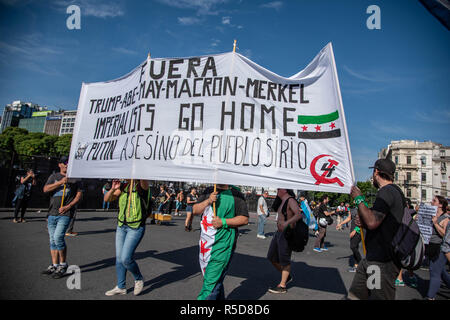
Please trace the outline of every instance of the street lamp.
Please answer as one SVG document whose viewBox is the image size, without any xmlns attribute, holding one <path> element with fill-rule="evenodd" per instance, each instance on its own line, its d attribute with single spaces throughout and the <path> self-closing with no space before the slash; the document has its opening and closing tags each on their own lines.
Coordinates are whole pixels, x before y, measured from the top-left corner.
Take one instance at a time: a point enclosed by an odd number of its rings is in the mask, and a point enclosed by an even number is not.
<svg viewBox="0 0 450 320">
<path fill-rule="evenodd" d="M 421 159 L 420 157 L 421 162 L 420 173 L 421 171 L 420 180 L 420 203 L 422 203 L 422 178 L 423 170 L 423 166 L 426 165 L 426 159 L 425 155 L 421 155 Z"/>
</svg>

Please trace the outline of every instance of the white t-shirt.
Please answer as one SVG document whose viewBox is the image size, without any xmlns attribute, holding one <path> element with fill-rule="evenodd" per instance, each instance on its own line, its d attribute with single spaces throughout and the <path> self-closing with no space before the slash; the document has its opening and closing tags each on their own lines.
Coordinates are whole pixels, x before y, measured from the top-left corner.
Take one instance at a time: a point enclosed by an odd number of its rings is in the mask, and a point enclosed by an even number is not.
<svg viewBox="0 0 450 320">
<path fill-rule="evenodd" d="M 258 215 L 266 215 L 268 211 L 268 207 L 264 197 L 262 196 L 258 199 L 257 210 Z M 260 206 L 262 206 L 265 212 L 261 211 Z"/>
</svg>

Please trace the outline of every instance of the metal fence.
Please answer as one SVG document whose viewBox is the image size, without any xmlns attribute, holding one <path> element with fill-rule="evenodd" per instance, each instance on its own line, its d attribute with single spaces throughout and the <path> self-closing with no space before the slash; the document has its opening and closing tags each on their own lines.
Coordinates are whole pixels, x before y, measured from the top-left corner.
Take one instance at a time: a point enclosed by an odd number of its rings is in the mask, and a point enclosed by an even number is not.
<svg viewBox="0 0 450 320">
<path fill-rule="evenodd" d="M 28 203 L 28 208 L 48 208 L 49 202 L 49 195 L 43 192 L 43 188 L 49 176 L 53 173 L 59 171 L 58 162 L 59 158 L 44 156 L 31 156 L 19 155 L 8 151 L 0 150 L 0 175 L 2 183 L 0 185 L 0 207 L 5 208 L 11 208 L 14 193 L 20 182 L 19 176 L 25 176 L 28 169 L 33 169 L 36 176 L 36 180 L 37 184 L 32 189 L 31 197 Z M 81 182 L 84 192 L 83 197 L 78 206 L 78 209 L 102 209 L 103 201 L 102 187 L 111 180 L 103 179 L 82 179 Z M 254 192 L 245 194 L 249 211 L 254 213 L 257 209 L 257 202 L 260 195 Z M 158 181 L 151 181 L 152 196 L 156 196 L 159 192 L 159 186 L 162 184 L 168 185 L 170 182 Z M 173 186 L 176 190 L 183 189 L 186 197 L 192 184 L 178 182 L 174 182 Z M 269 208 L 270 208 L 274 199 L 272 198 L 266 198 Z M 110 209 L 117 209 L 117 201 L 110 204 Z M 196 186 L 200 193 L 207 185 Z M 156 210 L 158 204 L 153 201 L 153 209 Z"/>
<path fill-rule="evenodd" d="M 43 188 L 49 176 L 53 173 L 59 171 L 58 162 L 59 158 L 43 156 L 26 156 L 0 150 L 0 177 L 2 177 L 2 182 L 0 185 L 0 207 L 7 208 L 12 207 L 12 201 L 14 197 L 14 193 L 20 182 L 19 176 L 25 176 L 28 169 L 33 169 L 36 176 L 36 186 L 33 186 L 31 197 L 28 203 L 28 208 L 47 208 L 49 204 L 49 195 L 43 192 Z M 108 180 L 96 179 L 84 179 L 81 181 L 84 191 L 82 200 L 77 208 L 84 209 L 97 209 L 102 208 L 103 200 L 102 187 Z M 114 208 L 115 204 L 111 204 L 109 208 Z"/>
</svg>

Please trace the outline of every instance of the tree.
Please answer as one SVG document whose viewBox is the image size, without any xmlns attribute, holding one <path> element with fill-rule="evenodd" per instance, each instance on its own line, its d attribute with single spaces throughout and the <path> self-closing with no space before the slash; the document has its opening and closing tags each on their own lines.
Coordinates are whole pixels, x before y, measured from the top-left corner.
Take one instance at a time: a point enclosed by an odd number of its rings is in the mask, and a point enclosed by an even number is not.
<svg viewBox="0 0 450 320">
<path fill-rule="evenodd" d="M 0 149 L 11 152 L 15 150 L 14 148 L 16 141 L 21 139 L 25 136 L 28 135 L 28 131 L 26 129 L 15 127 L 7 127 L 0 135 Z"/>
<path fill-rule="evenodd" d="M 366 200 L 370 207 L 372 206 L 376 196 L 377 190 L 373 185 L 371 181 L 366 181 L 364 182 L 357 182 L 357 186 L 361 191 L 361 193 L 365 196 Z"/>
<path fill-rule="evenodd" d="M 330 201 L 328 205 L 332 207 L 340 205 L 341 202 L 348 203 L 353 207 L 353 201 L 350 195 L 346 194 L 326 192 L 308 192 L 307 197 L 310 201 L 314 200 L 317 204 L 320 200 L 323 195 L 328 195 Z M 373 185 L 371 181 L 367 181 L 363 182 L 357 182 L 357 186 L 365 197 L 368 204 L 370 207 L 373 204 L 377 190 Z"/>
<path fill-rule="evenodd" d="M 54 144 L 54 150 L 55 154 L 59 156 L 64 155 L 68 155 L 70 151 L 72 138 L 72 134 L 64 134 L 66 135 L 59 136 L 57 140 Z"/>
<path fill-rule="evenodd" d="M 72 137 L 71 134 L 60 136 L 54 136 L 43 133 L 30 133 L 24 129 L 16 127 L 7 127 L 0 136 L 0 150 L 6 151 L 7 154 L 11 154 L 8 157 L 14 152 L 23 156 L 31 156 L 40 155 L 58 157 L 62 155 L 69 155 Z"/>
<path fill-rule="evenodd" d="M 27 135 L 25 135 L 16 140 L 15 144 L 14 144 L 16 152 L 21 155 L 31 156 L 36 155 L 51 155 L 54 143 L 58 138 L 57 136 L 53 136 L 42 133 L 30 133 Z"/>
</svg>

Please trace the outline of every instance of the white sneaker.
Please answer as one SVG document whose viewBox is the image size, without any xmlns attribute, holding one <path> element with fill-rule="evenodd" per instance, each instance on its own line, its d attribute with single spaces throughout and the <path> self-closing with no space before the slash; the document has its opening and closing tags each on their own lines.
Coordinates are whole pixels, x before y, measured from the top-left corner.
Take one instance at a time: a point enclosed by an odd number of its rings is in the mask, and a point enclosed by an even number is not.
<svg viewBox="0 0 450 320">
<path fill-rule="evenodd" d="M 137 280 L 139 281 L 135 281 L 134 291 L 134 295 L 136 296 L 140 294 L 142 292 L 144 284 L 144 281 L 142 280 Z"/>
<path fill-rule="evenodd" d="M 267 238 L 263 235 L 259 235 L 258 233 L 257 238 L 264 239 L 265 239 Z"/>
<path fill-rule="evenodd" d="M 115 288 L 111 290 L 106 292 L 105 295 L 108 296 L 120 295 L 124 295 L 128 292 L 127 291 L 126 289 L 121 289 L 116 286 Z"/>
</svg>

